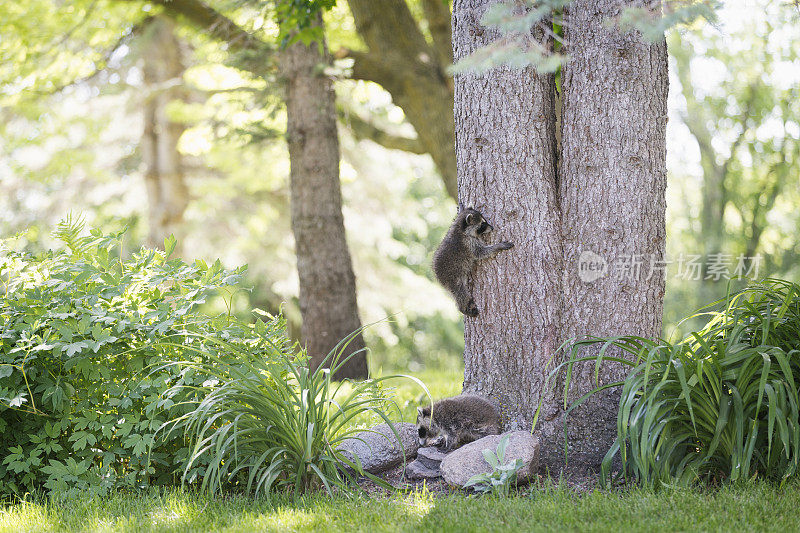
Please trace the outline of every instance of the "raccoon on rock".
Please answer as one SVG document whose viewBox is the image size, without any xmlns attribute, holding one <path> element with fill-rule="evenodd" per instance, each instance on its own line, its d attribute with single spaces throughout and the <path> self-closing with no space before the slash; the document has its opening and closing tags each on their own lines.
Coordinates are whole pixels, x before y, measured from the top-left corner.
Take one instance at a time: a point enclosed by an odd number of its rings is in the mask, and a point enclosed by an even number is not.
<svg viewBox="0 0 800 533">
<path fill-rule="evenodd" d="M 430 406 L 418 407 L 417 428 L 420 447 L 434 446 L 439 448 L 443 451 L 450 451 L 468 443 L 489 435 L 500 434 L 500 413 L 496 404 L 485 398 L 470 394 L 463 394 L 455 397 L 442 399 L 433 404 L 433 414 Z"/>
</svg>

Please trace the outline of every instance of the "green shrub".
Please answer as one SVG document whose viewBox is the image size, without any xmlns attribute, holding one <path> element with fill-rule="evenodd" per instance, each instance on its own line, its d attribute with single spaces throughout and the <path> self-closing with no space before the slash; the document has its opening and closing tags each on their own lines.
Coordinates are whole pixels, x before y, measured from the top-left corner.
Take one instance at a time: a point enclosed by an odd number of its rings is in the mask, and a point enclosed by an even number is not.
<svg viewBox="0 0 800 533">
<path fill-rule="evenodd" d="M 191 389 L 174 389 L 174 385 L 201 385 L 207 378 L 193 370 L 167 366 L 152 374 L 148 368 L 176 358 L 184 345 L 198 344 L 197 334 L 208 334 L 257 351 L 260 336 L 254 329 L 227 316 L 209 318 L 198 309 L 213 294 L 236 283 L 243 270 L 225 271 L 218 262 L 210 266 L 199 260 L 191 266 L 177 259 L 168 260 L 163 252 L 143 249 L 128 259 L 120 259 L 121 233 L 106 235 L 95 229 L 82 238 L 82 224 L 69 221 L 62 223 L 55 234 L 66 247 L 37 257 L 9 250 L 5 245 L 0 251 L 0 491 L 0 498 L 40 490 L 79 490 L 169 484 L 181 478 L 175 472 L 191 452 L 179 434 L 170 439 L 154 439 L 157 429 L 169 418 L 167 411 L 179 412 Z M 195 462 L 190 478 L 204 473 L 205 464 Z M 173 349 L 157 343 L 169 340 Z M 171 238 L 166 244 L 168 250 L 175 246 Z M 259 320 L 255 329 L 267 327 Z"/>
<path fill-rule="evenodd" d="M 309 360 L 305 351 L 287 343 L 281 329 L 274 329 L 263 335 L 269 347 L 266 356 L 222 340 L 206 338 L 204 346 L 197 346 L 195 360 L 173 363 L 185 368 L 195 368 L 210 378 L 191 411 L 171 421 L 169 431 L 182 430 L 193 443 L 192 451 L 185 464 L 185 477 L 194 471 L 198 462 L 208 465 L 201 488 L 214 492 L 237 485 L 252 493 L 269 495 L 270 491 L 291 489 L 295 496 L 322 487 L 331 495 L 335 489 L 347 491 L 354 475 L 365 475 L 380 483 L 379 479 L 364 472 L 356 459 L 343 456 L 336 447 L 359 430 L 354 422 L 369 414 L 389 424 L 390 392 L 382 387 L 383 381 L 399 376 L 390 376 L 358 382 L 332 382 L 331 377 L 343 363 L 360 351 L 341 359 L 343 352 L 356 333 L 341 341 L 316 370 L 309 369 Z M 391 426 L 398 441 L 400 434 Z"/>
<path fill-rule="evenodd" d="M 671 483 L 687 484 L 696 480 L 719 481 L 738 481 L 758 477 L 783 479 L 796 474 L 800 457 L 800 421 L 798 415 L 800 379 L 800 285 L 785 281 L 772 279 L 744 289 L 711 305 L 710 319 L 704 328 L 676 344 L 633 337 L 590 340 L 576 343 L 567 368 L 578 362 L 593 361 L 600 365 L 607 349 L 613 346 L 634 357 L 632 361 L 620 360 L 632 368 L 623 384 L 618 417 L 618 438 L 604 460 L 603 470 L 607 480 L 613 456 L 620 454 L 624 472 L 647 486 Z M 578 347 L 603 343 L 599 357 L 575 357 Z M 588 395 L 577 401 L 572 408 L 580 404 Z"/>
</svg>

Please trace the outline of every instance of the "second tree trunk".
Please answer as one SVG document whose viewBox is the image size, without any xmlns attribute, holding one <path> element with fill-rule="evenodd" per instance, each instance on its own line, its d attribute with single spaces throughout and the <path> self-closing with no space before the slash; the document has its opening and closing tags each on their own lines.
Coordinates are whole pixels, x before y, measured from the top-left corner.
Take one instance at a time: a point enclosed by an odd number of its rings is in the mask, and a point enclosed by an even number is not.
<svg viewBox="0 0 800 533">
<path fill-rule="evenodd" d="M 299 286 L 299 301 L 302 318 L 302 336 L 315 368 L 340 340 L 361 327 L 357 309 L 355 279 L 344 230 L 339 172 L 339 148 L 332 83 L 323 73 L 321 68 L 326 58 L 321 54 L 317 42 L 307 46 L 297 42 L 282 52 L 281 71 L 286 84 L 287 136 L 291 167 L 290 178 L 292 226 L 295 240 Z M 365 378 L 367 374 L 366 355 L 362 352 L 351 358 L 338 374 L 336 378 Z M 359 332 L 341 357 L 365 348 L 363 338 Z"/>
</svg>

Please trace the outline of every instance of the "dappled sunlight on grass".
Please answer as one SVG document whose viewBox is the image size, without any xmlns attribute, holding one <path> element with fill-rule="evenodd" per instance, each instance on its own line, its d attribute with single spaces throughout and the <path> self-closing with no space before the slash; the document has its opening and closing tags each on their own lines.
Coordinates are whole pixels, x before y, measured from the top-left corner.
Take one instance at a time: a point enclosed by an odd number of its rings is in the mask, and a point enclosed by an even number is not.
<svg viewBox="0 0 800 533">
<path fill-rule="evenodd" d="M 215 497 L 175 489 L 137 493 L 119 493 L 103 498 L 56 500 L 36 500 L 0 509 L 0 531 L 209 531 L 243 532 L 260 531 L 324 532 L 443 531 L 550 531 L 555 529 L 572 531 L 729 530 L 796 530 L 796 510 L 800 505 L 800 483 L 791 480 L 783 486 L 762 482 L 716 489 L 663 489 L 659 491 L 640 489 L 617 492 L 596 491 L 579 497 L 562 485 L 536 489 L 531 493 L 505 499 L 454 494 L 438 498 L 424 491 L 371 499 L 363 496 L 329 498 L 320 493 L 299 498 L 296 502 L 284 496 L 276 496 L 271 500 L 239 496 Z"/>
<path fill-rule="evenodd" d="M 16 505 L 7 507 L 0 507 L 0 531 L 28 532 L 54 530 L 58 520 L 58 516 L 50 512 L 48 506 L 29 502 L 23 502 Z"/>
<path fill-rule="evenodd" d="M 302 497 L 295 504 L 278 496 L 272 505 L 265 499 L 251 499 L 243 497 L 210 497 L 178 490 L 166 491 L 152 491 L 140 494 L 118 494 L 104 499 L 94 498 L 78 500 L 24 502 L 0 510 L 0 531 L 195 531 L 209 529 L 228 531 L 353 531 L 365 524 L 372 524 L 375 531 L 389 531 L 420 523 L 435 506 L 435 501 L 429 493 L 421 492 L 385 499 L 370 500 L 362 497 L 330 499 L 320 495 Z"/>
<path fill-rule="evenodd" d="M 253 526 L 254 529 L 264 531 L 308 531 L 312 529 L 332 522 L 333 518 L 324 512 L 316 512 L 293 509 L 284 509 L 273 512 L 265 513 L 252 516 L 252 520 L 247 520 L 246 523 Z"/>
<path fill-rule="evenodd" d="M 435 505 L 435 501 L 433 495 L 426 491 L 420 491 L 412 493 L 403 500 L 410 514 L 419 518 L 422 518 L 428 514 Z"/>
<path fill-rule="evenodd" d="M 166 528 L 173 527 L 189 522 L 193 516 L 198 515 L 198 510 L 196 506 L 189 502 L 177 500 L 176 498 L 170 498 L 170 501 L 164 506 L 158 507 L 146 514 L 147 519 L 152 525 Z"/>
</svg>

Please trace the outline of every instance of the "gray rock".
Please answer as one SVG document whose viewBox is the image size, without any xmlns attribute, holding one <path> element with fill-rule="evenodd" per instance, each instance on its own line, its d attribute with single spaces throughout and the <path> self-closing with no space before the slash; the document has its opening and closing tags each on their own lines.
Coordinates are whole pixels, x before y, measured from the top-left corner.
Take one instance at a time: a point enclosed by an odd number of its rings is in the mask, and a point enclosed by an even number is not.
<svg viewBox="0 0 800 533">
<path fill-rule="evenodd" d="M 417 453 L 418 443 L 415 423 L 397 423 L 395 427 L 400 436 L 400 443 L 403 447 L 398 446 L 397 438 L 387 424 L 382 424 L 361 432 L 350 438 L 344 440 L 338 448 L 347 459 L 354 462 L 357 457 L 366 471 L 373 474 L 382 472 L 395 466 L 403 461 L 403 449 L 407 461 L 411 461 Z"/>
<path fill-rule="evenodd" d="M 427 479 L 439 478 L 441 475 L 438 465 L 434 468 L 427 467 L 422 461 L 418 459 L 408 464 L 405 470 L 405 474 L 407 478 L 412 480 Z"/>
<path fill-rule="evenodd" d="M 491 472 L 491 467 L 486 461 L 482 453 L 485 448 L 496 452 L 500 439 L 505 435 L 509 435 L 509 441 L 505 453 L 504 464 L 520 458 L 523 462 L 523 466 L 517 474 L 517 483 L 524 483 L 536 474 L 538 467 L 538 460 L 540 444 L 538 438 L 527 431 L 515 431 L 497 435 L 491 435 L 470 443 L 447 454 L 440 466 L 442 475 L 447 483 L 453 486 L 462 487 L 473 475 Z"/>
<path fill-rule="evenodd" d="M 417 452 L 417 460 L 429 469 L 438 469 L 440 464 L 447 454 L 434 447 L 425 447 L 423 448 L 419 448 Z"/>
</svg>

